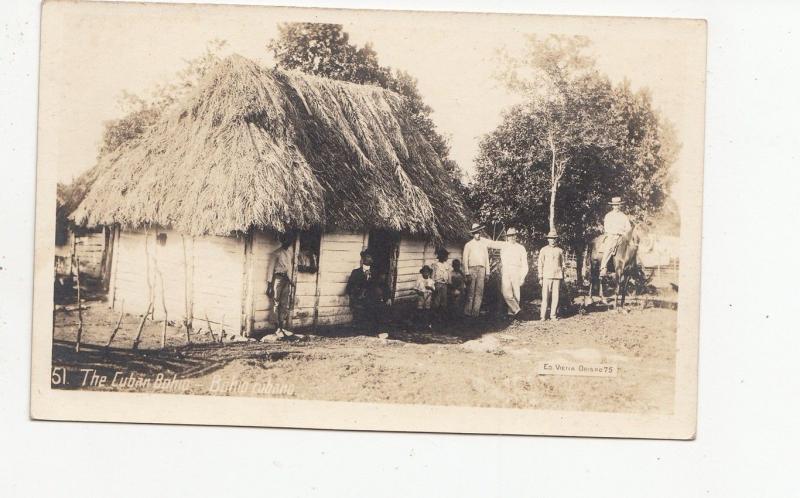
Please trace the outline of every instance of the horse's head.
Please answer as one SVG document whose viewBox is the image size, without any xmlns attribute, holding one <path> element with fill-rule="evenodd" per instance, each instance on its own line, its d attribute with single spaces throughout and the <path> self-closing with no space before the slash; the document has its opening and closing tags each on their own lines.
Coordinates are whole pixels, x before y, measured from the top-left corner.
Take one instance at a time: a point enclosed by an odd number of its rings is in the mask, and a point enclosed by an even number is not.
<svg viewBox="0 0 800 498">
<path fill-rule="evenodd" d="M 632 227 L 628 235 L 629 246 L 638 248 L 643 238 L 643 232 L 639 224 Z"/>
</svg>

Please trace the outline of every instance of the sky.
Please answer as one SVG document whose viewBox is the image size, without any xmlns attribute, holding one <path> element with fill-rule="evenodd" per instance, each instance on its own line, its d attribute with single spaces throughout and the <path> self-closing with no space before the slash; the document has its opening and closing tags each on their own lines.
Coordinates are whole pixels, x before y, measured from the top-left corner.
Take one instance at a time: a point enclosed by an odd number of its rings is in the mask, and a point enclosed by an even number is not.
<svg viewBox="0 0 800 498">
<path fill-rule="evenodd" d="M 693 175 L 702 158 L 705 45 L 704 28 L 699 22 L 638 19 L 479 14 L 434 14 L 229 6 L 47 3 L 43 23 L 41 84 L 53 104 L 40 108 L 41 121 L 57 138 L 57 179 L 66 183 L 94 164 L 105 121 L 124 115 L 118 99 L 123 91 L 144 95 L 157 84 L 168 82 L 187 60 L 200 54 L 212 38 L 228 41 L 223 54 L 235 52 L 268 65 L 274 64 L 265 44 L 277 34 L 278 23 L 296 21 L 341 23 L 354 44 L 372 43 L 381 64 L 406 71 L 417 78 L 420 93 L 434 111 L 432 117 L 440 132 L 451 140 L 451 156 L 469 176 L 473 171 L 480 137 L 494 129 L 502 120 L 502 112 L 519 99 L 493 77 L 498 67 L 497 49 L 520 50 L 528 33 L 544 36 L 550 33 L 586 35 L 593 41 L 590 51 L 601 70 L 617 83 L 628 78 L 634 89 L 649 88 L 656 107 L 675 125 L 683 148 L 676 164 L 681 179 Z"/>
</svg>

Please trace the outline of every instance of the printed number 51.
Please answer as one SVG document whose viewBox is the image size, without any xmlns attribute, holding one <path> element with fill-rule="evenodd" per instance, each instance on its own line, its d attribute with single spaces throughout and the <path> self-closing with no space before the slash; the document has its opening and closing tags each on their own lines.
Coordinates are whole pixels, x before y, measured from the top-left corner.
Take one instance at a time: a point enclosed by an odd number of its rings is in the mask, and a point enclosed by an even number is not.
<svg viewBox="0 0 800 498">
<path fill-rule="evenodd" d="M 54 367 L 52 371 L 51 381 L 52 385 L 67 385 L 67 380 L 66 369 L 63 367 Z"/>
</svg>

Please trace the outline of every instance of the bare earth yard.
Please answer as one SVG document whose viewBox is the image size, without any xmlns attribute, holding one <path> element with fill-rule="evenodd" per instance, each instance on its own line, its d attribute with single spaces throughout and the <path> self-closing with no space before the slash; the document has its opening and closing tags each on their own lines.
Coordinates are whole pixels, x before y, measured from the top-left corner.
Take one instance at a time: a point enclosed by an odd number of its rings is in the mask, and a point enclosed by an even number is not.
<svg viewBox="0 0 800 498">
<path fill-rule="evenodd" d="M 117 318 L 102 302 L 92 302 L 84 314 L 83 351 L 74 353 L 77 313 L 60 311 L 55 316 L 53 367 L 66 370 L 68 382 L 57 387 L 196 394 L 291 397 L 299 399 L 527 408 L 640 413 L 671 413 L 673 405 L 676 311 L 656 308 L 634 309 L 628 313 L 601 311 L 569 317 L 555 322 L 525 321 L 509 323 L 485 319 L 453 325 L 435 332 L 409 332 L 390 327 L 388 340 L 358 335 L 358 330 L 347 330 L 344 336 L 309 335 L 299 340 L 264 343 L 257 342 L 213 343 L 206 329 L 192 336 L 192 345 L 186 345 L 185 329 L 169 326 L 167 348 L 159 350 L 162 324 L 147 322 L 138 352 L 131 349 L 139 318 L 128 314 L 108 351 L 104 347 Z M 616 365 L 619 369 L 616 377 L 538 375 L 536 366 L 542 361 L 564 361 Z M 88 370 L 107 379 L 102 385 L 92 386 Z M 183 382 L 153 386 L 159 373 L 162 380 L 176 378 Z"/>
</svg>

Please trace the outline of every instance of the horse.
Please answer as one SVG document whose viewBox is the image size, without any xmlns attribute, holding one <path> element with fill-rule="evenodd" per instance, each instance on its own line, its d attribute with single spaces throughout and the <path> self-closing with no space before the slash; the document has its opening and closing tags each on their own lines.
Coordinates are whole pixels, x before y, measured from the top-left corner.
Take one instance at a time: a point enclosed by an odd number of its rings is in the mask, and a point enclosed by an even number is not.
<svg viewBox="0 0 800 498">
<path fill-rule="evenodd" d="M 624 309 L 626 289 L 630 277 L 636 268 L 638 260 L 637 255 L 642 238 L 641 229 L 637 226 L 633 226 L 625 235 L 621 236 L 612 259 L 615 278 L 617 284 L 614 296 L 614 309 L 617 309 L 618 303 Z M 599 235 L 590 242 L 587 253 L 590 258 L 590 279 L 589 298 L 591 302 L 595 279 L 598 283 L 600 300 L 606 300 L 603 294 L 602 281 L 599 275 L 603 255 L 601 249 L 605 235 Z"/>
</svg>

